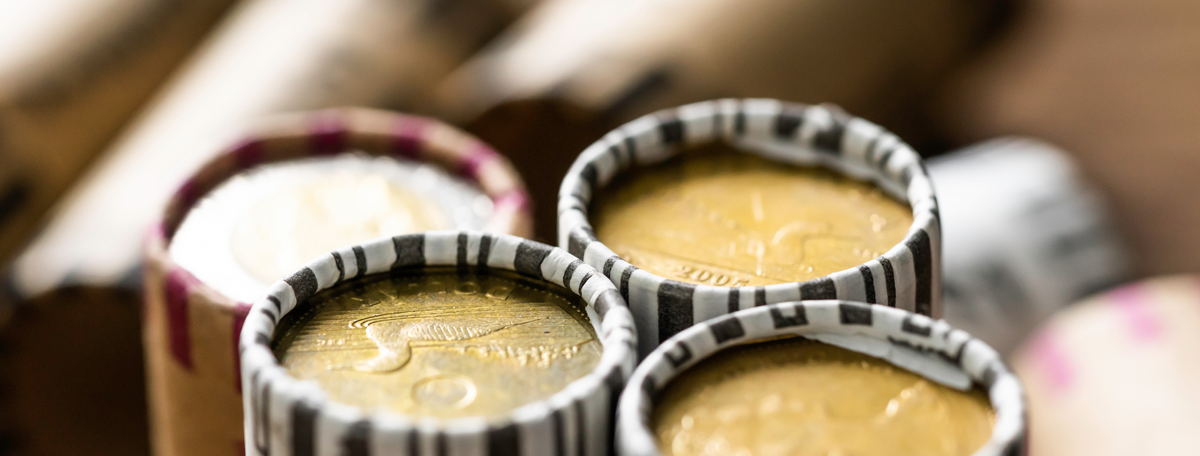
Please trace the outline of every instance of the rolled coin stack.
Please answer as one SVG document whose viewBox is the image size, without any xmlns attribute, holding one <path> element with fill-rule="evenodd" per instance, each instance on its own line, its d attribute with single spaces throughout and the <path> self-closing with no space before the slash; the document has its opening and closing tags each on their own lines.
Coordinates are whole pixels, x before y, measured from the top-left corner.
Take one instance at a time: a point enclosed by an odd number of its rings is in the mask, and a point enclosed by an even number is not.
<svg viewBox="0 0 1200 456">
<path fill-rule="evenodd" d="M 838 299 L 881 304 L 935 317 L 940 315 L 941 240 L 937 201 L 920 157 L 896 136 L 865 120 L 848 116 L 835 107 L 792 104 L 768 99 L 726 99 L 692 104 L 647 115 L 616 129 L 586 149 L 572 166 L 559 189 L 559 245 L 597 269 L 615 283 L 629 303 L 638 323 L 640 351 L 644 355 L 662 341 L 697 322 L 746 308 L 794 300 Z"/>
<path fill-rule="evenodd" d="M 144 336 L 153 441 L 157 454 L 235 454 L 242 445 L 236 337 L 253 301 L 265 293 L 269 285 L 315 256 L 343 246 L 386 235 L 445 228 L 485 229 L 499 233 L 527 234 L 530 230 L 529 205 L 522 181 L 504 158 L 479 140 L 431 119 L 363 109 L 322 111 L 280 117 L 262 124 L 234 146 L 202 167 L 171 199 L 162 222 L 146 240 L 144 276 Z M 359 267 L 370 258 L 351 255 L 345 258 Z"/>
<path fill-rule="evenodd" d="M 1130 278 L 1129 257 L 1100 196 L 1064 151 L 1034 139 L 1009 137 L 990 140 L 929 161 L 929 171 L 940 197 L 944 235 L 944 319 L 984 340 L 1006 356 L 1055 310 Z"/>
<path fill-rule="evenodd" d="M 398 454 L 493 455 L 606 454 L 612 444 L 612 410 L 636 359 L 636 337 L 632 316 L 615 287 L 590 267 L 560 249 L 508 235 L 461 231 L 437 231 L 385 238 L 325 254 L 273 286 L 251 309 L 240 337 L 241 377 L 244 396 L 245 454 Z"/>
<path fill-rule="evenodd" d="M 1087 455 L 1110 456 L 1134 454 L 1200 454 L 1200 395 L 1196 395 L 1200 379 L 1200 279 L 1192 274 L 1134 282 L 1078 302 L 1058 312 L 1012 355 L 1013 368 L 1027 387 L 1030 405 L 1031 435 L 1030 453 L 1034 455 L 1078 456 Z"/>
<path fill-rule="evenodd" d="M 1028 426 L 1021 386 L 991 347 L 946 323 L 895 308 L 840 301 L 811 301 L 775 304 L 741 311 L 700 323 L 676 335 L 655 349 L 636 369 L 620 400 L 618 411 L 618 451 L 627 456 L 712 454 L 869 455 L 915 454 L 932 455 L 1025 455 Z"/>
</svg>

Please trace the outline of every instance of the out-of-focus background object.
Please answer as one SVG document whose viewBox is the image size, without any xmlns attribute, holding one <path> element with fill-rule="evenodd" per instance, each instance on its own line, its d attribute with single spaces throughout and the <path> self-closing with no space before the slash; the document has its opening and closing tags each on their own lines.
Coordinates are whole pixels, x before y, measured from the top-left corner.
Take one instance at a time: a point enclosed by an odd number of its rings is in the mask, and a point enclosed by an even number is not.
<svg viewBox="0 0 1200 456">
<path fill-rule="evenodd" d="M 468 0 L 444 3 L 415 0 L 256 0 L 241 4 L 202 49 L 185 66 L 81 181 L 68 193 L 44 230 L 14 264 L 13 287 L 21 296 L 36 296 L 66 284 L 109 286 L 135 274 L 140 237 L 172 190 L 197 166 L 215 153 L 237 127 L 258 115 L 335 106 L 358 105 L 413 111 L 433 85 L 513 18 L 520 6 L 499 0 Z"/>
<path fill-rule="evenodd" d="M 1200 78 L 1200 2 L 1161 0 L 1134 2 L 1114 0 L 1026 0 L 1024 10 L 1007 35 L 951 81 L 941 95 L 941 114 L 935 123 L 949 143 L 969 143 L 1000 135 L 1019 134 L 1037 137 L 1070 151 L 1084 173 L 1107 197 L 1119 229 L 1128 237 L 1133 271 L 1138 277 L 1200 270 L 1200 237 L 1195 234 L 1200 222 L 1200 186 L 1200 92 L 1195 87 Z"/>
<path fill-rule="evenodd" d="M 13 264 L 8 282 L 17 313 L 33 316 L 14 319 L 5 337 L 10 340 L 2 368 L 13 372 L 5 417 L 14 423 L 16 443 L 32 454 L 97 453 L 112 447 L 115 455 L 146 452 L 145 395 L 138 334 L 137 263 L 142 236 L 176 186 L 250 119 L 265 113 L 345 105 L 409 108 L 420 104 L 433 85 L 511 20 L 529 2 L 478 0 L 435 2 L 416 0 L 256 0 L 241 3 L 75 186 L 59 204 L 43 231 Z M 121 447 L 108 441 L 117 440 L 137 447 Z M 131 415 L 117 419 L 113 414 L 119 412 Z"/>
<path fill-rule="evenodd" d="M 1009 137 L 989 141 L 929 160 L 928 167 L 939 197 L 943 238 L 944 319 L 987 342 L 1004 355 L 1010 352 L 1042 321 L 1056 310 L 1097 291 L 1117 285 L 1130 277 L 1128 256 L 1099 195 L 1080 175 L 1076 165 L 1064 151 L 1028 138 Z"/>
<path fill-rule="evenodd" d="M 39 225 L 41 218 L 84 168 L 155 89 L 188 54 L 234 0 L 38 0 L 0 2 L 0 261 L 7 261 Z"/>
<path fill-rule="evenodd" d="M 1200 276 L 1177 276 L 1130 284 L 1075 305 L 1056 315 L 1014 355 L 1013 367 L 1025 385 L 1030 405 L 1031 455 L 1082 456 L 1153 455 L 1200 455 L 1200 347 Z"/>
<path fill-rule="evenodd" d="M 653 110 L 720 97 L 765 97 L 807 102 L 832 102 L 888 128 L 918 146 L 928 129 L 919 107 L 986 34 L 1000 1 L 963 2 L 954 0 L 880 1 L 758 0 L 752 2 L 655 0 L 551 0 L 525 17 L 520 23 L 453 74 L 439 88 L 438 114 L 466 128 L 508 155 L 524 176 L 539 176 L 528 181 L 534 200 L 537 237 L 552 241 L 556 222 L 554 199 L 562 176 L 581 150 L 609 130 Z"/>
<path fill-rule="evenodd" d="M 48 210 L 114 134 L 191 51 L 231 4 L 233 0 L 41 0 L 0 2 L 0 262 L 5 263 L 30 238 Z M 139 454 L 147 451 L 142 377 L 98 375 L 111 370 L 137 373 L 143 360 L 131 331 L 137 328 L 138 308 L 112 300 L 109 293 L 77 290 L 60 295 L 53 306 L 25 306 L 17 310 L 0 301 L 0 382 L 0 452 L 17 451 L 27 454 Z M 55 328 L 103 326 L 109 336 L 97 341 L 86 333 L 58 332 Z M 89 315 L 73 313 L 80 300 L 92 301 L 95 312 Z M 77 379 L 73 388 L 58 389 L 62 379 Z"/>
</svg>

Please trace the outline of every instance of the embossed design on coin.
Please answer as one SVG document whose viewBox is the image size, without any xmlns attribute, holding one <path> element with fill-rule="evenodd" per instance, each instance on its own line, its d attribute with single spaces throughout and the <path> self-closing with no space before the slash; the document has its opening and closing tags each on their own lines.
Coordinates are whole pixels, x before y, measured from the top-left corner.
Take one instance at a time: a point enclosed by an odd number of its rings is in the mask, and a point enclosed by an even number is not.
<svg viewBox="0 0 1200 456">
<path fill-rule="evenodd" d="M 475 399 L 477 392 L 475 385 L 468 377 L 456 375 L 437 375 L 421 379 L 413 388 L 413 394 L 417 401 L 432 407 L 446 409 L 459 409 L 471 404 Z"/>
<path fill-rule="evenodd" d="M 334 400 L 372 410 L 382 407 L 404 414 L 442 418 L 500 415 L 529 402 L 546 398 L 593 370 L 603 352 L 582 302 L 568 291 L 506 272 L 492 271 L 486 274 L 461 274 L 451 271 L 434 269 L 373 278 L 346 284 L 319 294 L 299 309 L 283 317 L 273 347 L 282 365 L 296 378 L 316 381 Z"/>
<path fill-rule="evenodd" d="M 390 372 L 400 369 L 409 361 L 414 343 L 425 342 L 433 343 L 462 341 L 476 338 L 514 326 L 533 322 L 534 320 L 519 321 L 501 318 L 485 319 L 475 320 L 423 321 L 412 323 L 400 321 L 389 321 L 377 322 L 367 327 L 367 336 L 378 345 L 380 353 L 376 358 L 355 364 L 355 368 L 365 372 Z"/>
<path fill-rule="evenodd" d="M 598 195 L 592 211 L 596 237 L 628 262 L 662 277 L 690 283 L 719 286 L 753 286 L 808 280 L 859 265 L 883 254 L 902 241 L 913 220 L 911 208 L 888 197 L 874 186 L 847 178 L 828 170 L 793 166 L 730 150 L 728 145 L 711 145 L 702 150 L 691 151 L 658 165 L 633 171 L 618 179 Z"/>
</svg>

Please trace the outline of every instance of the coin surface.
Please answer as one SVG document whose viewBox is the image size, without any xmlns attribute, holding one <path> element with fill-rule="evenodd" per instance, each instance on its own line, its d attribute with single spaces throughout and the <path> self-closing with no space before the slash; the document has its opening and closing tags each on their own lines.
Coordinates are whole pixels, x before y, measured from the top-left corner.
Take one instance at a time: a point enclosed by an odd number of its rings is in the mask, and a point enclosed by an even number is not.
<svg viewBox="0 0 1200 456">
<path fill-rule="evenodd" d="M 448 217 L 427 200 L 390 182 L 384 176 L 336 173 L 299 186 L 282 189 L 265 198 L 237 222 L 230 239 L 231 250 L 239 263 L 251 274 L 267 283 L 280 279 L 317 255 L 365 240 L 383 236 L 447 228 L 451 226 Z"/>
<path fill-rule="evenodd" d="M 965 393 L 932 382 L 873 357 L 802 338 L 792 338 L 749 344 L 722 351 L 694 366 L 668 384 L 653 413 L 653 429 L 663 454 L 677 456 L 720 454 L 747 456 L 780 455 L 817 456 L 840 455 L 848 456 L 899 455 L 963 456 L 972 454 L 990 438 L 995 416 L 984 392 L 975 389 Z"/>
<path fill-rule="evenodd" d="M 890 198 L 873 185 L 850 179 L 823 168 L 795 166 L 773 162 L 750 154 L 738 152 L 724 144 L 715 144 L 679 155 L 663 163 L 639 169 L 617 179 L 594 201 L 592 214 L 597 238 L 631 264 L 660 276 L 689 283 L 722 286 L 753 286 L 809 280 L 852 267 L 878 257 L 902 241 L 913 220 L 911 208 Z"/>
<path fill-rule="evenodd" d="M 547 398 L 595 369 L 603 350 L 581 300 L 564 289 L 502 271 L 462 274 L 449 270 L 432 269 L 397 275 L 385 275 L 342 285 L 314 296 L 308 305 L 283 317 L 272 347 L 281 364 L 297 379 L 316 381 L 332 400 L 369 410 L 384 409 L 405 415 L 440 418 L 489 417 L 504 414 L 522 405 Z"/>
</svg>

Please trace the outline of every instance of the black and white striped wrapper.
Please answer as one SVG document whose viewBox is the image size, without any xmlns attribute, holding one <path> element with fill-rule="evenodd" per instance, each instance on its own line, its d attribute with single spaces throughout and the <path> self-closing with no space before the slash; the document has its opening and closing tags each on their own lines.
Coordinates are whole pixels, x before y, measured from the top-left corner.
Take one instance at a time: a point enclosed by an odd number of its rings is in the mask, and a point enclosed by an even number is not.
<svg viewBox="0 0 1200 456">
<path fill-rule="evenodd" d="M 935 317 L 941 314 L 941 238 L 939 206 L 930 180 L 919 155 L 896 136 L 863 119 L 848 116 L 835 107 L 802 105 L 769 99 L 724 99 L 697 103 L 656 112 L 627 123 L 588 147 L 573 164 L 559 190 L 558 244 L 597 269 L 615 283 L 631 307 L 639 327 L 639 346 L 643 355 L 674 334 L 698 322 L 746 308 L 787 301 L 821 299 L 841 299 L 887 305 Z M 903 240 L 885 254 L 859 266 L 808 281 L 753 287 L 725 287 L 688 284 L 654 275 L 625 261 L 596 238 L 588 218 L 589 203 L 620 173 L 635 167 L 660 163 L 697 145 L 724 140 L 738 150 L 783 163 L 822 166 L 856 179 L 870 182 L 894 198 L 913 207 L 914 222 Z"/>
<path fill-rule="evenodd" d="M 546 455 L 597 456 L 610 454 L 613 440 L 612 418 L 618 396 L 635 365 L 636 337 L 632 316 L 615 287 L 590 267 L 563 250 L 514 236 L 463 231 L 438 231 L 384 238 L 336 251 L 308 264 L 294 275 L 273 285 L 266 297 L 255 303 L 242 328 L 240 343 L 246 455 Z M 386 412 L 370 412 L 328 400 L 318 384 L 294 379 L 278 363 L 269 346 L 280 318 L 322 290 L 366 276 L 400 270 L 419 275 L 424 266 L 455 266 L 464 270 L 507 270 L 564 287 L 582 297 L 605 350 L 595 370 L 547 399 L 522 406 L 502 418 L 419 419 Z"/>
<path fill-rule="evenodd" d="M 659 454 L 657 439 L 651 430 L 650 420 L 654 399 L 671 381 L 692 366 L 717 352 L 736 345 L 788 335 L 798 335 L 879 358 L 936 382 L 959 389 L 978 385 L 986 391 L 995 412 L 995 424 L 990 438 L 973 456 L 1021 456 L 1027 454 L 1027 415 L 1023 387 L 990 346 L 942 321 L 894 308 L 843 301 L 826 300 L 782 303 L 745 310 L 700 323 L 670 338 L 653 351 L 636 369 L 619 402 L 617 426 L 617 451 L 622 456 L 650 456 Z"/>
</svg>

